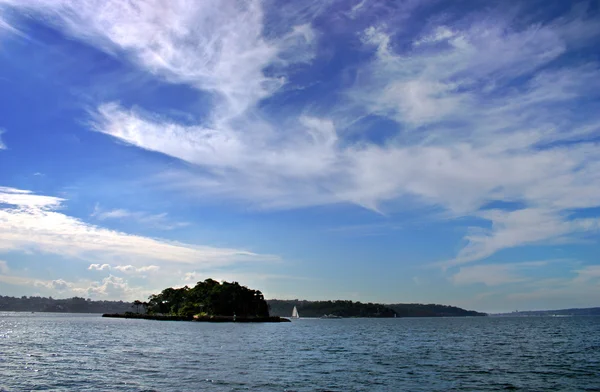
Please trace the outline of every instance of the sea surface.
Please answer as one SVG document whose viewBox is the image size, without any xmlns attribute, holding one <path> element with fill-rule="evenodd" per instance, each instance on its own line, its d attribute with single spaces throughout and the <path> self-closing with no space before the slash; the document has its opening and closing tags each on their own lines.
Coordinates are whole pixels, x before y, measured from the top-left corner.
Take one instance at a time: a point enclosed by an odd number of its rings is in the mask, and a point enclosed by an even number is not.
<svg viewBox="0 0 600 392">
<path fill-rule="evenodd" d="M 369 319 L 300 319 L 291 323 L 269 324 L 202 323 L 102 318 L 97 315 L 0 312 L 0 391 L 50 390 L 55 391 L 445 391 L 485 391 L 508 390 L 547 391 L 600 391 L 600 317 Z"/>
</svg>

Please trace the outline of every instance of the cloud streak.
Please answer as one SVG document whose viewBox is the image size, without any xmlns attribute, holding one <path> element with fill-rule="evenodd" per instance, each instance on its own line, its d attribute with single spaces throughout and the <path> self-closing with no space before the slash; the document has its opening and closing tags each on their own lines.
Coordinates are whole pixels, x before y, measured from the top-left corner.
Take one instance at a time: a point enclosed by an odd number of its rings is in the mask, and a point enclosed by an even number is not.
<svg viewBox="0 0 600 392">
<path fill-rule="evenodd" d="M 600 206 L 599 151 L 593 139 L 599 133 L 592 125 L 600 119 L 594 114 L 581 124 L 569 120 L 581 100 L 597 95 L 600 77 L 597 63 L 589 62 L 567 67 L 547 67 L 574 46 L 590 45 L 599 22 L 572 15 L 537 27 L 516 28 L 501 20 L 495 23 L 479 22 L 462 29 L 442 25 L 431 29 L 431 33 L 416 38 L 408 53 L 397 53 L 393 47 L 393 36 L 376 27 L 367 28 L 362 36 L 365 47 L 375 49 L 375 59 L 363 68 L 360 79 L 346 92 L 349 100 L 341 110 L 389 118 L 405 129 L 384 145 L 344 143 L 337 126 L 345 122 L 338 119 L 303 117 L 288 122 L 286 135 L 276 132 L 274 124 L 258 122 L 246 125 L 243 136 L 234 128 L 209 129 L 156 121 L 112 104 L 99 107 L 100 121 L 96 129 L 136 146 L 172 156 L 209 170 L 210 176 L 199 177 L 197 173 L 171 174 L 171 184 L 227 195 L 240 195 L 263 206 L 284 208 L 344 202 L 349 202 L 379 211 L 385 203 L 404 198 L 443 207 L 453 216 L 471 215 L 492 222 L 492 230 L 466 237 L 468 244 L 449 265 L 478 261 L 504 248 L 548 241 L 595 229 L 598 220 L 570 220 L 567 210 Z M 479 211 L 485 204 L 496 200 L 521 202 L 526 206 L 520 211 Z M 526 81 L 519 87 L 512 87 L 518 77 Z M 575 139 L 577 143 L 561 144 L 557 142 Z"/>
<path fill-rule="evenodd" d="M 160 113 L 151 113 L 115 102 L 102 102 L 93 113 L 92 129 L 131 145 L 188 163 L 187 168 L 165 171 L 156 178 L 164 186 L 207 198 L 230 198 L 264 208 L 295 208 L 347 202 L 380 212 L 426 205 L 441 208 L 449 218 L 469 216 L 484 224 L 472 228 L 465 238 L 466 246 L 444 266 L 473 263 L 507 248 L 572 239 L 598 230 L 599 221 L 596 216 L 581 218 L 576 210 L 600 207 L 600 183 L 599 114 L 600 68 L 596 59 L 568 55 L 593 46 L 600 35 L 600 21 L 576 9 L 564 17 L 527 23 L 501 14 L 467 14 L 458 19 L 434 14 L 419 32 L 409 37 L 384 20 L 359 31 L 346 32 L 355 37 L 348 45 L 359 48 L 361 60 L 348 65 L 349 81 L 328 94 L 327 104 L 313 95 L 314 104 L 290 108 L 281 103 L 282 115 L 274 115 L 262 106 L 283 96 L 281 86 L 292 83 L 296 65 L 311 73 L 319 37 L 311 23 L 294 26 L 279 34 L 266 35 L 265 12 L 260 2 L 173 2 L 146 1 L 136 6 L 124 2 L 18 1 L 2 0 L 5 4 L 46 17 L 62 31 L 108 53 L 136 64 L 140 70 L 172 83 L 185 83 L 209 97 L 208 114 L 198 115 L 194 123 L 179 123 Z M 175 259 L 189 259 L 190 247 L 134 237 L 149 248 L 175 247 Z M 485 208 L 492 202 L 516 202 L 523 207 L 510 210 Z M 131 210 L 106 211 L 104 219 L 133 217 Z M 359 2 L 349 11 L 356 17 L 366 14 L 370 2 Z M 69 219 L 51 210 L 43 210 L 44 219 Z M 373 136 L 383 130 L 391 134 L 382 141 Z M 117 232 L 118 241 L 133 238 Z"/>
<path fill-rule="evenodd" d="M 109 271 L 111 270 L 118 271 L 129 274 L 138 274 L 143 273 L 156 272 L 160 270 L 160 267 L 155 265 L 149 265 L 138 267 L 131 265 L 115 265 L 111 266 L 110 264 L 90 264 L 87 270 L 104 271 Z"/>
<path fill-rule="evenodd" d="M 263 35 L 263 10 L 259 1 L 207 0 L 199 2 L 150 0 L 134 4 L 129 2 L 92 0 L 84 3 L 68 0 L 38 0 L 25 3 L 11 0 L 2 0 L 0 2 L 46 17 L 50 16 L 50 22 L 60 29 L 73 36 L 116 56 L 124 55 L 145 70 L 174 83 L 185 83 L 215 95 L 213 121 L 222 122 L 246 110 L 281 87 L 286 80 L 275 71 L 271 76 L 262 71 L 268 66 L 281 67 L 295 61 L 304 61 L 311 56 L 301 54 L 309 48 L 312 35 L 309 26 L 291 26 L 288 32 L 275 41 L 267 40 Z"/>
<path fill-rule="evenodd" d="M 96 205 L 91 216 L 100 221 L 112 220 L 127 221 L 134 222 L 143 226 L 164 230 L 171 230 L 184 227 L 189 226 L 190 222 L 175 222 L 170 220 L 167 213 L 161 213 L 153 214 L 141 211 L 132 211 L 125 209 L 117 209 L 107 210 L 102 208 L 98 205 Z"/>
<path fill-rule="evenodd" d="M 260 255 L 242 250 L 193 245 L 144 237 L 106 229 L 89 224 L 60 212 L 59 208 L 63 207 L 64 199 L 48 196 L 36 195 L 28 191 L 5 187 L 0 189 L 0 251 L 28 251 L 55 254 L 74 258 L 108 260 L 114 259 L 137 260 L 206 265 L 219 265 L 248 260 L 262 259 Z"/>
<path fill-rule="evenodd" d="M 481 284 L 488 286 L 498 286 L 513 283 L 519 283 L 526 282 L 532 278 L 522 275 L 522 272 L 532 269 L 544 267 L 548 265 L 549 261 L 534 261 L 532 262 L 511 263 L 499 264 L 487 264 L 461 267 L 458 272 L 453 275 L 450 280 L 456 285 Z"/>
</svg>

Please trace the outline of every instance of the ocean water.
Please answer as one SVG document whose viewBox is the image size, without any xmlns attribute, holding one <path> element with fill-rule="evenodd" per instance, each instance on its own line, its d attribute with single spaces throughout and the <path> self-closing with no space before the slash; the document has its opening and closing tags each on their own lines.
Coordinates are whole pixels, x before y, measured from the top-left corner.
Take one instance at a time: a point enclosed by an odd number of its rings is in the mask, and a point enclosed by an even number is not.
<svg viewBox="0 0 600 392">
<path fill-rule="evenodd" d="M 55 391 L 413 391 L 483 391 L 506 390 L 549 391 L 600 391 L 600 317 L 385 319 L 301 319 L 291 323 L 271 324 L 220 324 L 116 319 L 102 318 L 98 315 L 9 313 L 0 313 L 0 391 L 50 390 Z"/>
</svg>

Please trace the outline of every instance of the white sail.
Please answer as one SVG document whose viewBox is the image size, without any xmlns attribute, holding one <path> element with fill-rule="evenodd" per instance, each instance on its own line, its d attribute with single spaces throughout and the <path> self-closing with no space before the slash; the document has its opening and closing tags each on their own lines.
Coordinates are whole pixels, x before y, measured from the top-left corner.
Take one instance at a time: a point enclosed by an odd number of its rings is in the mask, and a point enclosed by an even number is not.
<svg viewBox="0 0 600 392">
<path fill-rule="evenodd" d="M 292 316 L 290 317 L 297 319 L 299 318 L 299 314 L 295 305 L 292 312 Z"/>
</svg>

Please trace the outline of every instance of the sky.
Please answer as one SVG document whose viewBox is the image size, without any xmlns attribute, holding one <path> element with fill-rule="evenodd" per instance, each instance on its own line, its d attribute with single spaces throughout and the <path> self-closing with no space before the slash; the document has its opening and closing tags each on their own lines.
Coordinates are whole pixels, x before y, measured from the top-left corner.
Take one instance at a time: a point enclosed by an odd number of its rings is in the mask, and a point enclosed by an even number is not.
<svg viewBox="0 0 600 392">
<path fill-rule="evenodd" d="M 0 295 L 142 300 L 166 287 L 192 285 L 204 279 L 233 280 L 262 291 L 267 298 L 342 299 L 388 303 L 440 303 L 491 312 L 600 306 L 600 5 L 598 1 L 557 1 L 327 0 L 312 1 L 180 0 L 0 0 Z"/>
</svg>

